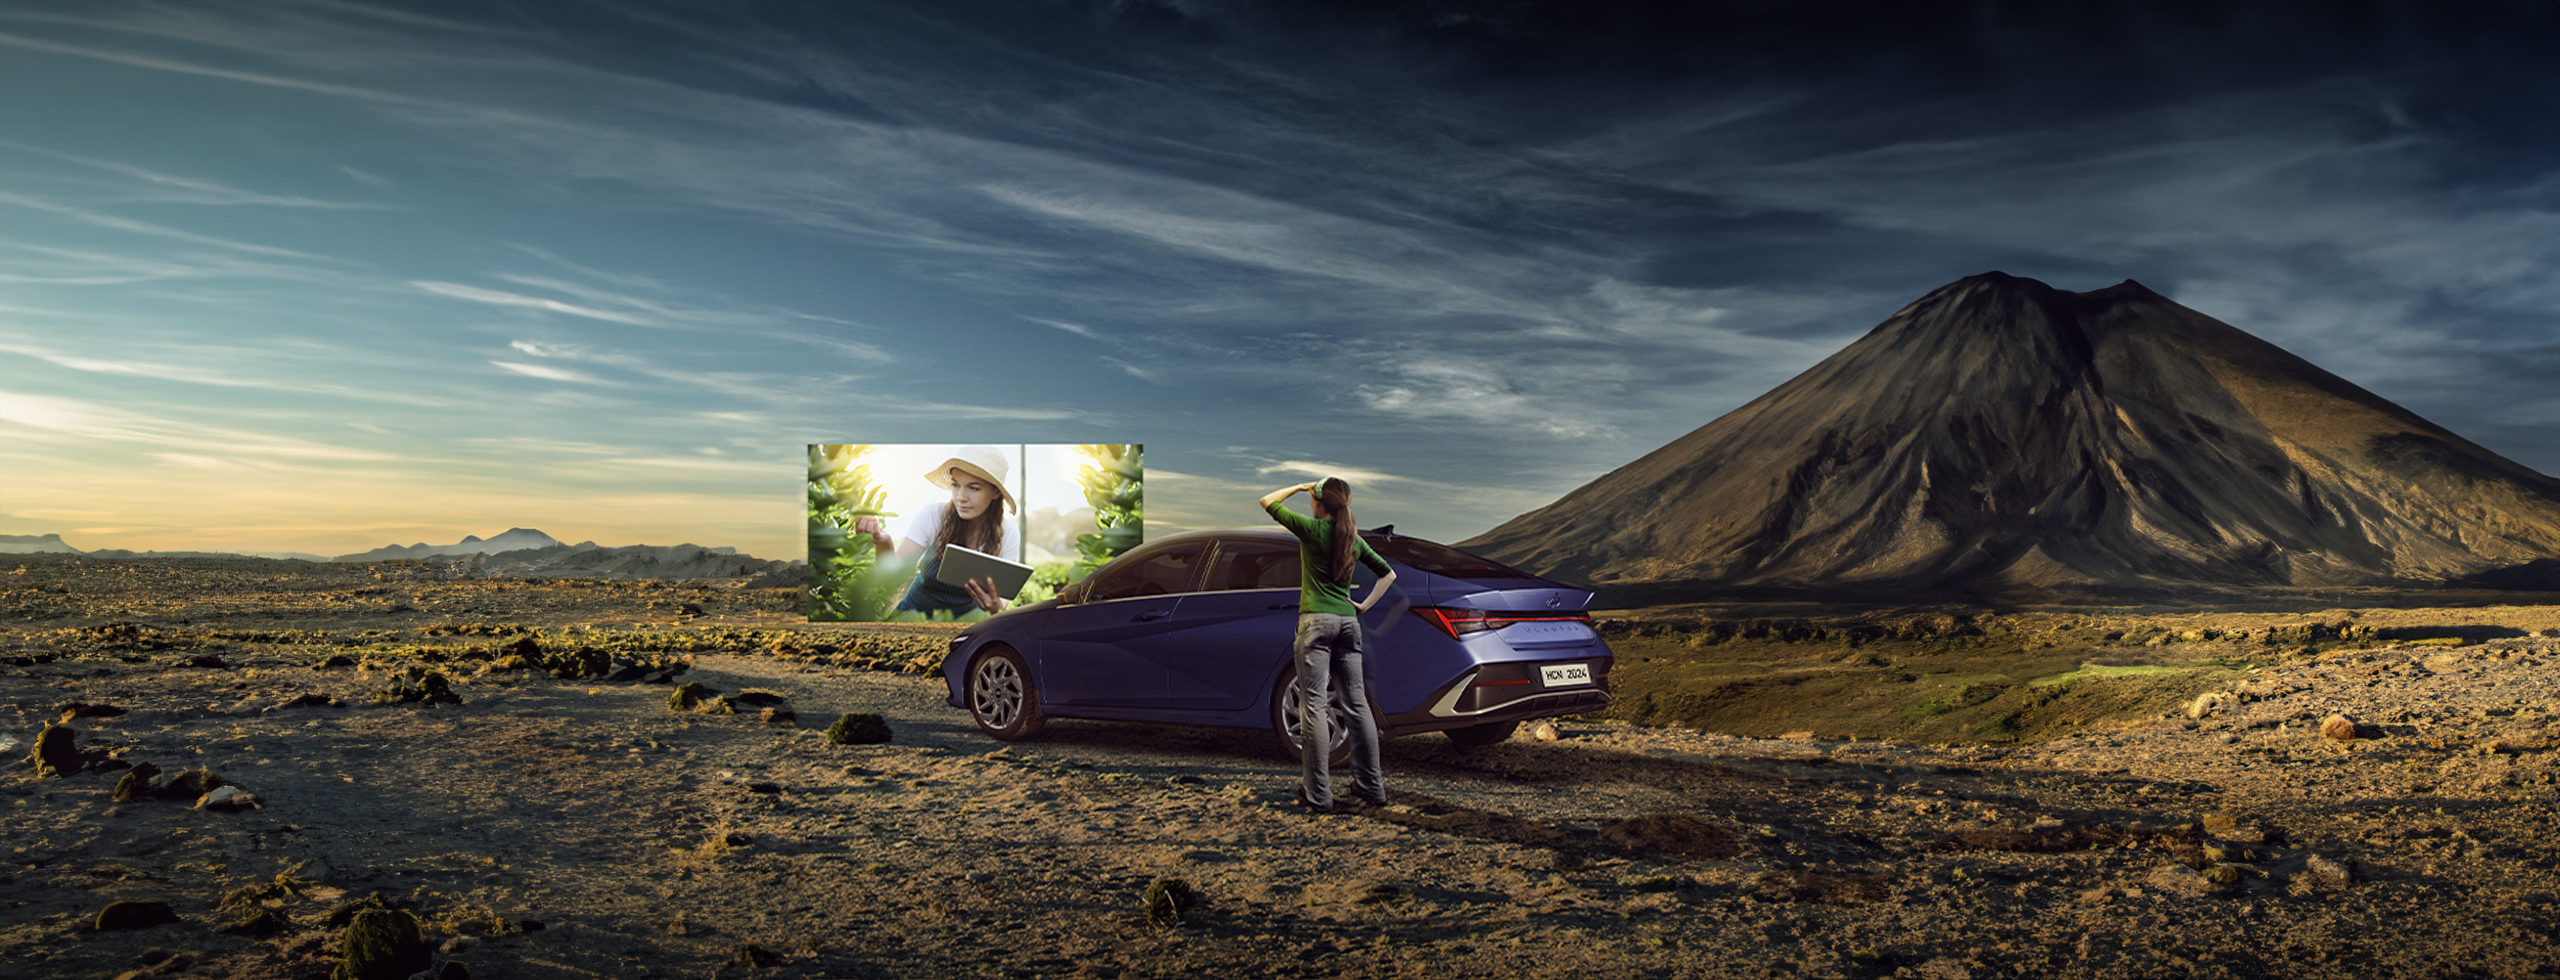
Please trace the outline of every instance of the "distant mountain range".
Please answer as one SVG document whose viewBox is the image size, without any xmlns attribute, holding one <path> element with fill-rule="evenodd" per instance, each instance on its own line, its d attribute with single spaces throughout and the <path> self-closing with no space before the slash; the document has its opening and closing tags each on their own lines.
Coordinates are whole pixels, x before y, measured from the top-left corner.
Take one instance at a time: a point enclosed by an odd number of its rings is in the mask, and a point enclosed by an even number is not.
<svg viewBox="0 0 2560 980">
<path fill-rule="evenodd" d="M 78 554 L 92 557 L 114 559 L 145 557 L 225 558 L 230 557 L 253 557 L 320 562 L 329 561 L 326 556 L 301 552 L 262 552 L 134 551 L 123 549 L 108 549 L 96 551 L 83 551 L 64 542 L 57 532 L 38 535 L 18 535 L 0 534 L 0 554 L 32 554 L 45 553 Z"/>
<path fill-rule="evenodd" d="M 1933 290 L 1805 373 L 1675 441 L 1460 546 L 1546 575 L 1668 597 L 1769 588 L 1834 593 L 2176 590 L 2204 587 L 2472 584 L 2509 588 L 2506 577 L 2542 582 L 2560 547 L 2560 482 L 2504 458 L 2273 345 L 2132 283 L 2076 294 L 1994 271 Z"/>
<path fill-rule="evenodd" d="M 739 554 L 734 547 L 692 545 L 603 547 L 591 541 L 568 545 L 539 530 L 517 527 L 485 539 L 472 534 L 451 545 L 395 545 L 333 558 L 308 553 L 268 552 L 253 553 L 132 551 L 119 549 L 84 552 L 63 541 L 59 534 L 0 536 L 0 554 L 60 553 L 107 559 L 150 558 L 266 558 L 348 563 L 419 561 L 442 567 L 455 577 L 722 579 L 757 576 L 755 584 L 798 585 L 805 577 L 804 565 L 796 561 L 769 561 Z"/>
<path fill-rule="evenodd" d="M 366 562 L 477 554 L 492 554 L 521 550 L 560 547 L 565 544 L 540 530 L 516 527 L 487 539 L 468 534 L 459 542 L 449 545 L 430 545 L 423 542 L 408 546 L 389 545 L 366 552 L 339 556 L 330 560 L 342 562 Z M 586 542 L 585 547 L 594 547 L 594 542 Z"/>
<path fill-rule="evenodd" d="M 753 576 L 750 587 L 803 586 L 806 582 L 806 564 L 801 561 L 768 560 L 737 554 L 733 548 L 707 548 L 695 545 L 657 546 L 639 545 L 608 548 L 589 543 L 489 553 L 432 556 L 421 560 L 456 578 L 567 578 L 590 579 L 734 579 Z"/>
</svg>

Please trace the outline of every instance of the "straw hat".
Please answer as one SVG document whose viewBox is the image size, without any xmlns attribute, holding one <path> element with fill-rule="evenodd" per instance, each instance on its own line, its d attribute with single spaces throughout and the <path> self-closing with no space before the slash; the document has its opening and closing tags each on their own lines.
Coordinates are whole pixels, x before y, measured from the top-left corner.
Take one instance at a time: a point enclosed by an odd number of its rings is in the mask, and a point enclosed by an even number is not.
<svg viewBox="0 0 2560 980">
<path fill-rule="evenodd" d="M 963 448 L 924 476 L 932 485 L 951 490 L 953 481 L 948 472 L 956 468 L 985 480 L 996 487 L 1008 511 L 1019 510 L 1004 482 L 1009 466 L 1004 456 L 997 448 L 986 446 L 971 446 Z"/>
</svg>

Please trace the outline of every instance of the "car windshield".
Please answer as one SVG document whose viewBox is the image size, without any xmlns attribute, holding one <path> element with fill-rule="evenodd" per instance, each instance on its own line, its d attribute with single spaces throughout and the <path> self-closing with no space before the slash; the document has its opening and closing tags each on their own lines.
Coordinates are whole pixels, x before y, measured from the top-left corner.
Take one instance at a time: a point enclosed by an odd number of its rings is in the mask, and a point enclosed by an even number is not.
<svg viewBox="0 0 2560 980">
<path fill-rule="evenodd" d="M 1421 571 L 1464 580 L 1542 580 L 1539 576 L 1445 546 L 1413 538 L 1390 537 L 1367 539 L 1374 550 L 1391 562 Z"/>
</svg>

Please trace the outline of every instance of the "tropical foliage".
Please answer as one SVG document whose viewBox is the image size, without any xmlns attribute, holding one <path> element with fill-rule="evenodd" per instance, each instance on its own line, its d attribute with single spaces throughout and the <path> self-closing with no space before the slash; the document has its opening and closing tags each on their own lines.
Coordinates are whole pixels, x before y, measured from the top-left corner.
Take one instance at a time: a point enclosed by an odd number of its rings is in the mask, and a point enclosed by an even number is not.
<svg viewBox="0 0 2560 980">
<path fill-rule="evenodd" d="M 896 598 L 900 570 L 879 561 L 873 538 L 853 530 L 860 517 L 887 518 L 897 516 L 885 510 L 886 492 L 873 483 L 869 465 L 861 461 L 874 447 L 866 444 L 809 445 L 807 482 L 809 570 L 809 619 L 820 621 L 875 621 L 881 619 Z"/>
<path fill-rule="evenodd" d="M 1087 501 L 1095 513 L 1096 530 L 1076 537 L 1078 557 L 1069 574 L 1069 580 L 1078 580 L 1141 542 L 1143 531 L 1143 477 L 1142 446 L 1135 444 L 1080 444 L 1077 449 L 1091 461 L 1079 468 L 1079 480 Z"/>
</svg>

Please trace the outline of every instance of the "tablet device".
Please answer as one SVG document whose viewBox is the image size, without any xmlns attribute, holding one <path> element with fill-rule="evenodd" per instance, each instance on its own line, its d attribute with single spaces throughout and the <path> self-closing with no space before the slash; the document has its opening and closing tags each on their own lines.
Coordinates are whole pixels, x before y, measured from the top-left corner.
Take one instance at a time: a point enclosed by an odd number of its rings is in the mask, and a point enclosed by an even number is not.
<svg viewBox="0 0 2560 980">
<path fill-rule="evenodd" d="M 994 578 L 997 595 L 1009 600 L 1018 594 L 1033 572 L 1032 567 L 954 544 L 945 544 L 935 578 L 941 582 L 963 588 L 968 580 Z"/>
</svg>

